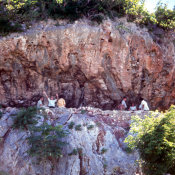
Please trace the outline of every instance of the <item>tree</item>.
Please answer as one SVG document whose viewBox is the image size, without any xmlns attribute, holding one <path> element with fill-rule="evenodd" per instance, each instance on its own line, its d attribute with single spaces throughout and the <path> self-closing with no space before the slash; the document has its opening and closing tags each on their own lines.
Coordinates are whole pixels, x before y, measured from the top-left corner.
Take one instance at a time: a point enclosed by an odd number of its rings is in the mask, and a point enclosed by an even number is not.
<svg viewBox="0 0 175 175">
<path fill-rule="evenodd" d="M 53 126 L 46 124 L 48 123 L 44 123 L 40 126 L 35 126 L 30 129 L 31 134 L 28 138 L 29 143 L 30 147 L 29 151 L 29 155 L 34 156 L 41 160 L 45 160 L 49 158 L 50 157 L 56 159 L 62 156 L 62 150 L 66 143 L 61 139 L 68 135 L 68 131 L 64 130 L 61 125 L 57 126 Z"/>
<path fill-rule="evenodd" d="M 167 173 L 174 174 L 175 174 L 175 119 L 175 106 L 171 106 L 169 110 L 164 113 L 159 114 L 161 113 L 156 112 L 144 117 L 144 120 L 137 116 L 133 117 L 132 116 L 131 132 L 130 130 L 131 134 L 126 138 L 125 143 L 126 141 L 131 149 L 135 148 L 139 151 L 142 162 L 143 167 L 143 171 L 148 175 L 162 175 Z"/>
<path fill-rule="evenodd" d="M 174 29 L 175 27 L 175 10 L 172 10 L 168 9 L 167 4 L 164 4 L 160 3 L 160 5 L 159 3 L 155 12 L 155 17 L 157 21 L 158 26 L 159 26 L 165 29 Z"/>
</svg>

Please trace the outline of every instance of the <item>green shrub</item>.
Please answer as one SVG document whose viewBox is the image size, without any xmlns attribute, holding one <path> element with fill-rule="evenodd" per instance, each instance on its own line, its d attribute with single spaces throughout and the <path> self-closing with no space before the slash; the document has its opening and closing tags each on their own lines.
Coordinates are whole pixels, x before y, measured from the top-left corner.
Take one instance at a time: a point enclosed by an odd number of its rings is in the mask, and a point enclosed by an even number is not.
<svg viewBox="0 0 175 175">
<path fill-rule="evenodd" d="M 80 124 L 78 125 L 76 125 L 75 128 L 76 131 L 81 131 L 82 129 Z"/>
<path fill-rule="evenodd" d="M 18 129 L 29 129 L 27 128 L 31 125 L 37 124 L 37 118 L 36 116 L 37 112 L 37 108 L 35 107 L 31 107 L 27 108 L 22 108 L 17 114 L 16 118 L 14 120 L 13 128 Z"/>
<path fill-rule="evenodd" d="M 0 169 L 0 175 L 10 175 L 10 174 L 4 171 L 1 171 Z"/>
<path fill-rule="evenodd" d="M 106 153 L 107 151 L 107 149 L 106 148 L 102 148 L 101 153 L 102 154 Z"/>
<path fill-rule="evenodd" d="M 164 113 L 165 114 L 152 113 L 152 115 L 147 116 L 143 119 L 137 116 L 133 117 L 132 118 L 131 131 L 130 131 L 132 135 L 129 135 L 125 140 L 132 149 L 134 148 L 138 149 L 139 152 L 142 160 L 142 164 L 143 168 L 145 174 L 150 175 L 154 174 L 155 175 L 161 175 L 169 173 L 171 174 L 175 174 L 175 132 L 174 134 L 175 128 L 175 106 L 171 106 L 169 110 Z"/>
<path fill-rule="evenodd" d="M 73 149 L 73 151 L 67 155 L 70 155 L 68 156 L 77 155 L 78 154 L 78 150 L 77 149 Z"/>
<path fill-rule="evenodd" d="M 128 33 L 131 33 L 131 30 L 126 27 L 122 24 L 119 25 L 115 27 L 120 31 L 118 32 L 120 32 L 124 31 Z"/>
<path fill-rule="evenodd" d="M 103 165 L 104 170 L 105 169 L 107 168 L 107 164 L 105 162 Z"/>
<path fill-rule="evenodd" d="M 42 20 L 46 20 L 49 18 L 58 19 L 67 19 L 70 21 L 74 21 L 81 18 L 85 17 L 92 21 L 97 21 L 95 22 L 100 23 L 105 19 L 109 18 L 113 19 L 116 17 L 121 17 L 126 16 L 129 21 L 133 21 L 142 26 L 144 25 L 146 26 L 155 25 L 164 29 L 175 29 L 175 10 L 169 10 L 166 5 L 159 4 L 155 13 L 149 13 L 144 7 L 144 0 L 63 0 L 22 0 L 18 1 L 12 0 L 9 1 L 5 0 L 0 2 L 0 14 L 1 18 L 0 27 L 0 34 L 5 35 L 11 32 L 21 31 L 21 27 L 20 24 L 24 23 L 29 27 L 33 21 Z M 11 22 L 13 22 L 13 26 Z"/>
<path fill-rule="evenodd" d="M 28 138 L 28 143 L 29 141 L 30 148 L 28 151 L 29 155 L 31 156 L 35 156 L 40 159 L 46 159 L 50 157 L 56 159 L 62 156 L 62 150 L 63 148 L 67 143 L 61 140 L 69 133 L 65 130 L 63 130 L 61 125 L 59 126 L 52 126 L 45 123 L 44 124 L 38 127 L 33 127 L 31 130 L 31 134 Z"/>
<path fill-rule="evenodd" d="M 16 21 L 13 25 L 7 17 L 0 17 L 0 31 L 1 35 L 5 36 L 6 35 L 12 32 L 22 32 L 22 28 L 20 24 L 17 22 Z"/>
<path fill-rule="evenodd" d="M 132 150 L 131 148 L 127 146 L 128 147 L 124 148 L 124 151 L 129 154 L 133 152 L 133 148 Z"/>
<path fill-rule="evenodd" d="M 155 12 L 155 17 L 157 21 L 158 26 L 163 28 L 166 29 L 175 29 L 175 10 L 171 10 L 167 8 L 167 4 L 158 4 L 157 8 Z"/>
<path fill-rule="evenodd" d="M 87 128 L 89 130 L 93 129 L 94 127 L 94 125 L 88 125 Z"/>
<path fill-rule="evenodd" d="M 81 114 L 83 114 L 87 113 L 87 110 L 81 110 Z"/>
<path fill-rule="evenodd" d="M 74 122 L 71 122 L 68 126 L 69 129 L 73 129 L 73 128 L 75 124 Z"/>
<path fill-rule="evenodd" d="M 0 111 L 0 120 L 2 117 L 3 113 Z"/>
</svg>

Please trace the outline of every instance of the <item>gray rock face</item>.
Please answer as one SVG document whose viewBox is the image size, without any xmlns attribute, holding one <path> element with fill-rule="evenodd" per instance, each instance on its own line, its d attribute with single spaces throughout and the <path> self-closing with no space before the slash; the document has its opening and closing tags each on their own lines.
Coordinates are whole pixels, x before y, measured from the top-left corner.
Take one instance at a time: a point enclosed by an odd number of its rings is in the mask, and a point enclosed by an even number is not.
<svg viewBox="0 0 175 175">
<path fill-rule="evenodd" d="M 69 129 L 70 133 L 65 139 L 68 144 L 63 148 L 63 156 L 58 161 L 53 164 L 50 160 L 37 164 L 35 158 L 30 158 L 27 152 L 29 146 L 26 139 L 29 135 L 29 131 L 12 130 L 12 119 L 11 112 L 4 115 L 0 120 L 0 135 L 1 139 L 0 146 L 0 172 L 5 172 L 11 175 L 77 175 L 112 175 L 116 174 L 131 175 L 139 174 L 139 169 L 136 163 L 139 155 L 135 152 L 128 154 L 125 150 L 126 145 L 122 142 L 127 134 L 129 129 L 130 117 L 135 114 L 144 115 L 144 113 L 138 111 L 134 113 L 126 111 L 102 111 L 96 108 L 62 109 L 54 108 L 56 109 L 52 109 L 52 117 L 48 119 L 48 124 L 49 122 L 53 125 L 57 125 L 62 124 L 64 129 L 68 129 L 70 122 L 76 123 L 73 129 Z M 73 155 L 69 155 L 73 150 L 77 150 L 77 154 Z M 75 129 L 77 125 L 81 125 L 81 130 Z M 40 119 L 40 123 L 44 122 Z"/>
</svg>

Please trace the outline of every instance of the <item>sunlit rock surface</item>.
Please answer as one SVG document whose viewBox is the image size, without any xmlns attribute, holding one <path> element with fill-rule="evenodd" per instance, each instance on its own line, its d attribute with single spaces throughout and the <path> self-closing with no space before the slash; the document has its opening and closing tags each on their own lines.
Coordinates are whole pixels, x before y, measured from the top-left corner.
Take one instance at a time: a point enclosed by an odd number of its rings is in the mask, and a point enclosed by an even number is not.
<svg viewBox="0 0 175 175">
<path fill-rule="evenodd" d="M 138 106 L 140 96 L 144 97 L 148 102 L 151 109 L 167 109 L 171 104 L 175 103 L 175 48 L 174 44 L 175 38 L 175 34 L 172 32 L 151 36 L 145 28 L 141 29 L 134 24 L 126 22 L 123 18 L 114 22 L 108 20 L 99 25 L 91 25 L 86 21 L 78 21 L 72 24 L 62 24 L 55 26 L 53 21 L 40 23 L 25 33 L 16 35 L 14 34 L 6 38 L 0 38 L 0 103 L 7 106 L 23 106 L 34 105 L 44 90 L 50 95 L 57 93 L 63 95 L 67 103 L 67 107 L 77 107 L 87 105 L 104 109 L 114 109 L 121 100 L 124 95 L 128 97 L 130 104 L 131 100 L 135 100 Z"/>
<path fill-rule="evenodd" d="M 66 138 L 67 145 L 64 148 L 62 157 L 53 166 L 52 162 L 48 160 L 47 162 L 37 164 L 35 158 L 30 158 L 27 152 L 29 146 L 26 139 L 30 133 L 29 131 L 14 130 L 12 127 L 14 115 L 18 110 L 15 108 L 9 108 L 0 120 L 0 136 L 1 140 L 0 145 L 0 172 L 5 172 L 11 175 L 59 175 L 108 175 L 117 174 L 130 175 L 141 174 L 136 161 L 139 155 L 135 152 L 129 153 L 126 152 L 126 144 L 123 142 L 128 133 L 131 115 L 136 115 L 144 116 L 146 113 L 139 111 L 135 112 L 123 111 L 103 111 L 97 108 L 61 109 L 49 109 L 53 112 L 52 117 L 48 116 L 48 123 L 55 125 L 62 124 L 64 129 L 67 129 L 71 121 L 75 123 L 74 129 L 69 129 L 70 134 Z M 79 149 L 77 155 L 69 155 L 74 149 Z M 75 129 L 75 125 L 81 125 L 81 132 Z M 94 127 L 87 129 L 90 125 Z M 42 120 L 38 123 L 42 125 Z"/>
</svg>

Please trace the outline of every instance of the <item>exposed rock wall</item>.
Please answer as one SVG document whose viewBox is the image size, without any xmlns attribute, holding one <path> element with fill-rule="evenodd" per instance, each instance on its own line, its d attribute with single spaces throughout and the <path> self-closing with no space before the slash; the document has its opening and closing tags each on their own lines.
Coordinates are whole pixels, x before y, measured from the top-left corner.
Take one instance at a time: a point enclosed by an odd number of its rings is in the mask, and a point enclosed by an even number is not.
<svg viewBox="0 0 175 175">
<path fill-rule="evenodd" d="M 141 95 L 149 102 L 149 106 L 153 109 L 158 108 L 165 109 L 175 102 L 175 47 L 173 43 L 175 41 L 175 37 L 173 33 L 164 33 L 161 39 L 154 41 L 146 29 L 141 29 L 135 26 L 135 24 L 117 20 L 116 22 L 106 21 L 102 24 L 98 26 L 94 26 L 90 25 L 86 22 L 81 21 L 70 24 L 55 26 L 51 24 L 39 24 L 44 29 L 34 30 L 17 36 L 13 35 L 7 38 L 0 39 L 0 103 L 9 106 L 22 106 L 35 104 L 44 89 L 49 95 L 62 94 L 66 100 L 68 107 L 77 107 L 81 105 L 89 105 L 106 109 L 112 109 L 119 103 L 124 95 L 139 103 L 138 99 Z"/>
<path fill-rule="evenodd" d="M 30 132 L 26 131 L 12 129 L 14 115 L 18 111 L 15 109 L 11 109 L 7 111 L 0 120 L 0 173 L 3 172 L 12 175 L 86 175 L 114 175 L 118 174 L 127 175 L 140 175 L 140 170 L 136 161 L 139 155 L 135 152 L 129 153 L 126 152 L 126 146 L 123 142 L 128 133 L 131 115 L 144 115 L 144 113 L 138 111 L 134 113 L 123 111 L 102 111 L 99 109 L 87 109 L 86 113 L 82 114 L 82 109 L 58 109 L 52 109 L 53 114 L 52 119 L 48 117 L 48 121 L 53 125 L 62 124 L 67 131 L 70 121 L 75 123 L 74 129 L 69 129 L 70 134 L 67 136 L 65 141 L 69 144 L 64 147 L 63 156 L 58 161 L 54 163 L 48 160 L 44 163 L 42 162 L 38 163 L 35 158 L 30 158 L 27 152 L 29 148 L 26 138 L 29 136 Z M 78 149 L 78 153 L 74 155 L 69 155 L 74 149 Z M 75 125 L 81 125 L 81 132 L 75 129 Z M 94 126 L 90 129 L 87 129 L 89 125 Z M 42 120 L 38 123 L 42 125 Z"/>
</svg>

